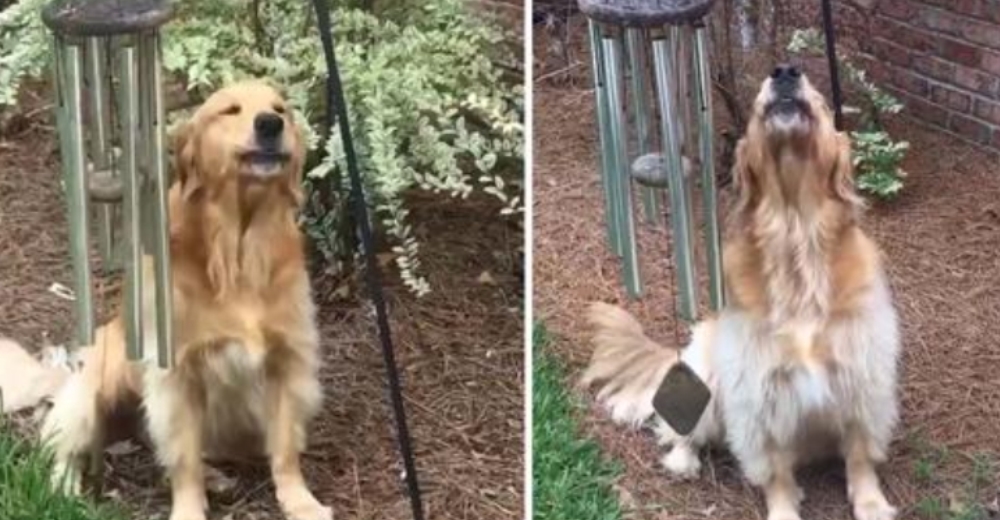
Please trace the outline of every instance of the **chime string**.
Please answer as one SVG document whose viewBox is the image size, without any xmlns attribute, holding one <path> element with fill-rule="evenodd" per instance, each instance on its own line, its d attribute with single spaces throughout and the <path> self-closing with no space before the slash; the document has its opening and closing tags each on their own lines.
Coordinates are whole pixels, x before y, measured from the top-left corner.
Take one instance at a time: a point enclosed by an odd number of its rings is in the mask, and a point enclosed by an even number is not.
<svg viewBox="0 0 1000 520">
<path fill-rule="evenodd" d="M 331 127 L 335 120 L 339 124 L 351 187 L 351 199 L 356 221 L 358 225 L 366 264 L 366 276 L 369 295 L 375 308 L 377 325 L 389 386 L 389 393 L 396 423 L 397 439 L 405 470 L 405 476 L 414 520 L 423 520 L 424 516 L 410 436 L 408 430 L 399 377 L 384 298 L 378 263 L 375 257 L 374 240 L 351 134 L 347 108 L 335 55 L 329 9 L 324 0 L 313 0 L 328 73 L 326 88 L 327 102 L 326 110 L 327 126 Z"/>
</svg>

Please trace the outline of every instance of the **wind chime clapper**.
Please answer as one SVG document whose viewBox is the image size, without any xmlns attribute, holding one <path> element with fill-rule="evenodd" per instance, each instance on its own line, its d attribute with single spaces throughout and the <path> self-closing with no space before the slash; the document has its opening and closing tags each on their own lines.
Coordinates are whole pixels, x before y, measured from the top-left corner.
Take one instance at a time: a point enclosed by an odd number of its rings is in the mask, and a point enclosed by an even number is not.
<svg viewBox="0 0 1000 520">
<path fill-rule="evenodd" d="M 672 241 L 679 317 L 689 321 L 697 320 L 699 287 L 696 269 L 696 223 L 693 192 L 700 191 L 710 309 L 717 310 L 724 304 L 720 235 L 718 218 L 707 29 L 704 22 L 715 0 L 577 0 L 581 11 L 588 16 L 600 152 L 600 168 L 609 248 L 621 258 L 625 289 L 631 297 L 641 297 L 643 290 L 636 237 L 635 192 L 640 192 L 646 220 L 656 224 L 667 214 Z"/>
<path fill-rule="evenodd" d="M 91 217 L 95 217 L 100 253 L 105 266 L 114 262 L 119 244 L 125 279 L 125 304 L 123 309 L 129 360 L 154 360 L 163 368 L 171 366 L 172 302 L 167 194 L 169 187 L 165 140 L 165 123 L 160 28 L 174 16 L 170 0 L 55 0 L 42 11 L 43 20 L 52 33 L 57 124 L 70 230 L 70 249 L 73 268 L 77 325 L 76 342 L 79 346 L 93 344 L 95 329 L 93 282 L 89 256 Z M 150 287 L 144 286 L 143 272 L 149 262 L 155 283 Z M 155 321 L 155 328 L 144 327 L 143 318 Z M 154 329 L 155 338 L 142 337 Z"/>
</svg>

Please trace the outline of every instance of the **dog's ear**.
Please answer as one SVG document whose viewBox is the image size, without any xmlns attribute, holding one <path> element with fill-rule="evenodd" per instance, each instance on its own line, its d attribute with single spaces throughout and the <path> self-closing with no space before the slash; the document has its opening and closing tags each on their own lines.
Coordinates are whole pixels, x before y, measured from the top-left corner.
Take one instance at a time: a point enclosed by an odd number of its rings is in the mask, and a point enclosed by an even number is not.
<svg viewBox="0 0 1000 520">
<path fill-rule="evenodd" d="M 202 188 L 202 180 L 197 170 L 196 159 L 197 145 L 196 126 L 193 120 L 184 123 L 176 129 L 173 136 L 172 145 L 178 182 L 181 188 L 182 200 L 187 201 Z"/>
<path fill-rule="evenodd" d="M 839 131 L 836 135 L 836 153 L 831 177 L 832 191 L 835 197 L 854 208 L 858 208 L 863 204 L 863 200 L 856 194 L 854 183 L 854 169 L 851 154 L 851 143 L 847 134 Z"/>
<path fill-rule="evenodd" d="M 753 152 L 746 136 L 737 141 L 735 152 L 735 159 L 732 176 L 737 193 L 737 198 L 735 209 L 735 214 L 742 214 L 752 206 L 756 190 L 756 183 L 751 166 L 752 161 L 750 156 Z"/>
<path fill-rule="evenodd" d="M 289 163 L 290 173 L 288 177 L 288 192 L 297 208 L 301 207 L 305 200 L 304 190 L 303 189 L 305 160 L 306 156 L 306 148 L 304 137 L 299 129 L 298 125 L 294 125 L 295 139 Z"/>
</svg>

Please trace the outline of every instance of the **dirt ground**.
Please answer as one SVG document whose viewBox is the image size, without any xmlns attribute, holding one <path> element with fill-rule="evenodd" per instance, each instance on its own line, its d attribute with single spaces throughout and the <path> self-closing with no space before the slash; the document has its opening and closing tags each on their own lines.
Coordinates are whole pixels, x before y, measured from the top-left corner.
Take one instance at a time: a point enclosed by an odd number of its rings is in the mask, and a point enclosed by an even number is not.
<svg viewBox="0 0 1000 520">
<path fill-rule="evenodd" d="M 999 518 L 1000 439 L 1000 351 L 996 339 L 1000 334 L 1000 256 L 1000 161 L 996 155 L 969 147 L 904 117 L 889 126 L 893 135 L 910 141 L 912 148 L 903 166 L 910 175 L 901 196 L 893 202 L 872 204 L 863 224 L 883 249 L 902 322 L 904 346 L 901 381 L 903 417 L 887 464 L 880 471 L 889 500 L 901 508 L 900 518 L 923 518 L 929 503 L 935 502 L 944 509 L 937 518 L 968 505 L 980 506 L 983 515 L 961 518 Z M 645 294 L 639 301 L 628 301 L 622 286 L 618 262 L 605 245 L 594 114 L 583 18 L 571 18 L 575 57 L 583 63 L 568 70 L 536 63 L 536 78 L 548 73 L 550 77 L 534 86 L 534 306 L 536 319 L 544 320 L 557 339 L 555 349 L 577 370 L 586 362 L 590 349 L 582 313 L 593 300 L 623 304 L 636 315 L 655 339 L 669 346 L 681 345 L 687 332 L 674 318 L 669 236 L 665 229 L 645 223 L 638 226 Z M 620 429 L 595 407 L 586 419 L 585 434 L 599 438 L 608 456 L 624 462 L 625 473 L 616 487 L 634 519 L 764 519 L 763 497 L 742 478 L 734 461 L 723 452 L 708 456 L 700 478 L 689 483 L 671 479 L 658 465 L 659 454 L 651 434 Z M 806 493 L 802 517 L 819 520 L 850 518 L 842 466 L 832 463 L 806 469 L 801 476 Z M 551 56 L 552 45 L 545 33 L 536 33 L 536 56 Z M 733 195 L 726 189 L 721 196 L 724 203 Z M 820 77 L 822 69 L 808 71 Z"/>
<path fill-rule="evenodd" d="M 490 197 L 464 201 L 417 194 L 411 203 L 414 232 L 422 244 L 421 256 L 433 293 L 417 300 L 400 284 L 395 273 L 385 273 L 388 304 L 427 518 L 493 520 L 517 518 L 523 502 L 523 236 L 520 226 L 496 218 L 500 208 Z M 368 299 L 354 290 L 344 299 L 324 280 L 315 281 L 324 360 L 321 376 L 325 393 L 324 409 L 309 430 L 310 446 L 304 461 L 307 480 L 320 499 L 334 507 L 336 518 L 365 520 L 409 518 L 409 512 L 388 398 L 384 368 Z M 53 282 L 71 286 L 65 214 L 58 178 L 58 155 L 51 126 L 41 116 L 8 124 L 6 136 L 0 136 L 0 332 L 34 349 L 46 344 L 66 344 L 73 328 L 71 304 L 48 291 Z M 166 518 L 169 490 L 149 450 L 126 444 L 106 455 L 107 473 L 106 495 L 115 498 L 139 518 Z M 220 491 L 210 495 L 213 519 L 240 520 L 279 518 L 266 466 L 223 467 Z M 97 294 L 103 309 L 115 304 L 115 282 L 102 280 Z M 351 289 L 361 287 L 360 279 L 350 282 Z"/>
</svg>

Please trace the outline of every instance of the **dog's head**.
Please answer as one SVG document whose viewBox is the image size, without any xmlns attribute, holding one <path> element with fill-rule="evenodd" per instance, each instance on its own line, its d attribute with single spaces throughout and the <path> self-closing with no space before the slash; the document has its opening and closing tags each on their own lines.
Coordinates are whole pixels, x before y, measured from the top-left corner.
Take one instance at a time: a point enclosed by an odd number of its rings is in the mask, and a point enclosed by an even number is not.
<svg viewBox="0 0 1000 520">
<path fill-rule="evenodd" d="M 286 102 L 275 88 L 263 82 L 242 82 L 226 87 L 212 94 L 175 135 L 174 147 L 178 180 L 184 200 L 190 200 L 203 191 L 217 193 L 229 186 L 249 185 L 278 186 L 298 203 L 301 199 L 301 179 L 304 155 L 304 142 Z"/>
<path fill-rule="evenodd" d="M 836 130 L 831 112 L 823 97 L 797 67 L 789 65 L 778 65 L 763 82 L 754 103 L 746 134 L 737 145 L 735 175 L 739 187 L 741 206 L 745 209 L 755 206 L 764 198 L 781 200 L 790 205 L 812 204 L 827 198 L 834 198 L 854 207 L 860 202 L 853 190 L 853 171 L 850 159 L 850 144 L 847 136 Z"/>
</svg>

